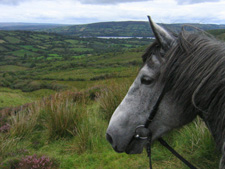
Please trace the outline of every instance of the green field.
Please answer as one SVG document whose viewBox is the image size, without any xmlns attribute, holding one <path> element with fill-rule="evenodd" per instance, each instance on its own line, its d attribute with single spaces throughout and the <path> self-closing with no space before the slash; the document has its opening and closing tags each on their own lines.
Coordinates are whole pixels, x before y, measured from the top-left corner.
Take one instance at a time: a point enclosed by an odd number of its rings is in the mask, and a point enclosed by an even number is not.
<svg viewBox="0 0 225 169">
<path fill-rule="evenodd" d="M 3 65 L 5 66 L 0 66 L 0 72 L 14 72 L 27 70 L 28 68 L 20 66 L 12 65 Z"/>
</svg>

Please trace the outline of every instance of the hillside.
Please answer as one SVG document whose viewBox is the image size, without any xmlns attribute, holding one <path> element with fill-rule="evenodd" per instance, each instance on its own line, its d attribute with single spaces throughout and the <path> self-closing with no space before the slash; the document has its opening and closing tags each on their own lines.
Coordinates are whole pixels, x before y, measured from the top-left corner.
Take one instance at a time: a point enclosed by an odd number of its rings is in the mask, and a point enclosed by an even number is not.
<svg viewBox="0 0 225 169">
<path fill-rule="evenodd" d="M 217 38 L 221 40 L 225 41 L 225 29 L 218 29 L 214 30 L 209 30 L 208 32 L 213 35 Z"/>
<path fill-rule="evenodd" d="M 35 31 L 45 29 L 51 29 L 64 26 L 68 26 L 64 24 L 51 24 L 35 23 L 14 23 L 0 22 L 0 30 L 18 30 Z"/>
<path fill-rule="evenodd" d="M 138 47 L 149 44 L 152 41 L 148 39 L 109 39 L 87 38 L 83 38 L 64 36 L 56 34 L 41 32 L 19 31 L 0 31 L 0 65 L 13 64 L 28 66 L 34 62 L 37 63 L 50 62 L 68 60 L 74 60 L 84 58 L 88 56 L 95 55 L 103 54 L 111 52 L 120 52 Z"/>
<path fill-rule="evenodd" d="M 58 91 L 73 88 L 82 89 L 95 84 L 95 81 L 100 80 L 125 77 L 130 77 L 132 73 L 130 72 L 135 72 L 136 68 L 141 62 L 140 56 L 144 50 L 143 46 L 147 46 L 152 41 L 149 39 L 109 39 L 87 38 L 80 38 L 40 32 L 14 31 L 0 31 L 0 87 L 6 87 L 12 89 L 19 89 L 25 92 L 32 92 L 44 89 L 48 89 L 52 91 Z M 0 107 L 8 106 L 12 101 L 7 102 L 4 96 L 6 94 L 2 94 L 2 99 L 0 96 Z M 8 91 L 14 93 L 13 91 L 4 89 L 3 92 Z M 19 93 L 17 91 L 14 96 Z M 19 103 L 21 99 L 18 99 Z"/>
<path fill-rule="evenodd" d="M 13 90 L 18 89 L 22 90 L 24 92 L 37 92 L 33 95 L 43 96 L 44 94 L 38 91 L 43 89 L 47 89 L 51 91 L 45 91 L 45 94 L 66 89 L 73 88 L 82 89 L 93 86 L 100 80 L 120 78 L 129 78 L 133 74 L 135 75 L 138 68 L 141 63 L 140 57 L 147 45 L 149 45 L 152 40 L 148 39 L 109 39 L 87 38 L 80 38 L 72 36 L 65 36 L 56 34 L 40 32 L 18 31 L 0 31 L 0 87 L 6 87 L 11 89 L 3 89 L 2 98 L 2 103 L 0 107 L 4 107 L 9 105 L 15 101 L 15 105 L 27 102 L 27 95 Z M 211 33 L 218 37 L 224 38 L 224 30 L 212 30 Z M 16 99 L 6 101 L 5 91 L 13 93 L 14 98 L 18 98 L 17 102 Z M 25 99 L 19 99 L 21 96 Z"/>
<path fill-rule="evenodd" d="M 148 22 L 138 21 L 127 21 L 125 22 L 109 22 L 97 23 L 81 25 L 66 26 L 64 27 L 49 29 L 48 29 L 44 31 L 55 33 L 66 35 L 72 35 L 81 37 L 85 36 L 86 37 L 92 36 L 91 37 L 103 36 L 130 37 L 152 37 L 153 35 Z M 190 23 L 186 24 L 159 24 L 174 32 L 180 31 L 182 26 L 185 25 L 190 25 L 204 30 L 219 29 L 224 29 L 225 25 L 205 24 L 195 24 Z"/>
</svg>

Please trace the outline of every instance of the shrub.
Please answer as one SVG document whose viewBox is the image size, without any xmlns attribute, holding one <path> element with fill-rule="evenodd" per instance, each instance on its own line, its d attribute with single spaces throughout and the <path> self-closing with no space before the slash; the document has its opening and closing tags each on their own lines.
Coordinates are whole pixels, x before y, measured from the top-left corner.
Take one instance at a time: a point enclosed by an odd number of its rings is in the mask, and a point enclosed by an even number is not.
<svg viewBox="0 0 225 169">
<path fill-rule="evenodd" d="M 51 89 L 57 91 L 65 90 L 68 86 L 61 84 L 59 84 L 54 82 L 50 84 L 49 85 L 49 86 L 45 88 Z"/>
<path fill-rule="evenodd" d="M 10 129 L 10 125 L 7 123 L 1 126 L 0 127 L 0 133 L 5 133 L 9 131 Z"/>
<path fill-rule="evenodd" d="M 23 159 L 19 162 L 18 166 L 18 169 L 51 169 L 56 168 L 55 164 L 53 162 L 49 157 L 44 156 L 38 157 L 36 154 L 32 156 L 28 156 L 24 158 L 21 158 Z"/>
<path fill-rule="evenodd" d="M 42 86 L 41 82 L 37 81 L 33 81 L 28 84 L 29 91 L 33 91 L 38 90 L 42 88 Z"/>
<path fill-rule="evenodd" d="M 9 131 L 10 127 L 10 126 L 7 120 L 7 117 L 3 115 L 0 115 L 0 133 L 5 133 Z"/>
<path fill-rule="evenodd" d="M 26 89 L 30 81 L 28 80 L 16 80 L 13 85 L 13 88 L 16 89 L 20 89 L 24 91 L 28 90 Z"/>
<path fill-rule="evenodd" d="M 90 100 L 95 100 L 96 99 L 98 95 L 104 87 L 102 86 L 96 86 L 92 87 L 86 90 L 86 92 Z"/>
</svg>

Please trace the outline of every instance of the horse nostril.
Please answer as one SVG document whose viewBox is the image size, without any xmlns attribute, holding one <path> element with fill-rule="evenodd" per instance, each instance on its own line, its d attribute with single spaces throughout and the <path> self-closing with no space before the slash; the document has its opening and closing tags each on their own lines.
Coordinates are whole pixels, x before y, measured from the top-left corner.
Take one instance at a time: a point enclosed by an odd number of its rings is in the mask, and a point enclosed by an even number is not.
<svg viewBox="0 0 225 169">
<path fill-rule="evenodd" d="M 106 136 L 107 141 L 108 140 L 111 145 L 113 144 L 113 140 L 111 136 L 107 133 Z"/>
</svg>

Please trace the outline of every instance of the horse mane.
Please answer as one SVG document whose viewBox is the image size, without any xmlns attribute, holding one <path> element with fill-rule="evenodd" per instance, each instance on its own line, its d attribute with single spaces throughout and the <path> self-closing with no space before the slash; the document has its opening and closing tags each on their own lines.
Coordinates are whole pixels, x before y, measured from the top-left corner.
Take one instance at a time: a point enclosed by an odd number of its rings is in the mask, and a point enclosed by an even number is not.
<svg viewBox="0 0 225 169">
<path fill-rule="evenodd" d="M 219 41 L 202 31 L 192 32 L 185 31 L 184 28 L 176 37 L 177 39 L 176 44 L 173 45 L 170 50 L 165 53 L 164 57 L 166 61 L 161 70 L 161 82 L 166 82 L 167 91 L 170 91 L 176 102 L 182 105 L 185 112 L 184 114 L 189 118 L 197 114 L 201 116 L 205 122 L 212 134 L 218 147 L 221 148 L 225 140 L 225 46 L 224 42 Z M 146 53 L 150 50 L 157 51 L 157 42 L 154 42 L 148 49 Z M 144 54 L 142 58 L 145 62 L 150 59 L 145 59 L 151 56 L 150 55 Z"/>
</svg>

